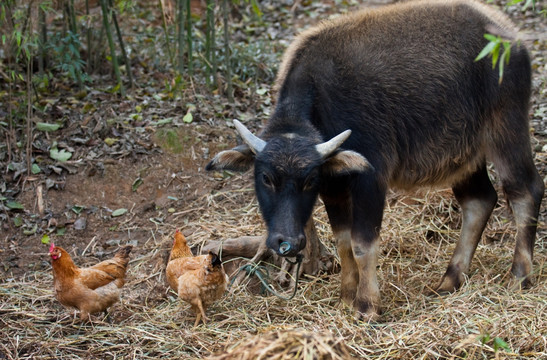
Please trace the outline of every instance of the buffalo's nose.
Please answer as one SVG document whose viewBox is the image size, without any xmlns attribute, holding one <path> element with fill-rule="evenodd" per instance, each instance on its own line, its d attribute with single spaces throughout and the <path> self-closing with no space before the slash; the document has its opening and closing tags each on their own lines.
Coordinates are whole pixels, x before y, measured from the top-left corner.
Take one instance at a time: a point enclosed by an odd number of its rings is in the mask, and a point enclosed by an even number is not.
<svg viewBox="0 0 547 360">
<path fill-rule="evenodd" d="M 291 244 L 285 241 L 281 243 L 279 247 L 279 252 L 281 255 L 285 255 L 289 253 L 291 249 Z"/>
<path fill-rule="evenodd" d="M 276 233 L 271 236 L 268 241 L 267 245 L 279 255 L 282 256 L 286 256 L 290 257 L 294 256 L 301 250 L 305 247 L 306 241 L 305 235 L 303 233 L 295 238 L 287 237 L 279 233 Z"/>
</svg>

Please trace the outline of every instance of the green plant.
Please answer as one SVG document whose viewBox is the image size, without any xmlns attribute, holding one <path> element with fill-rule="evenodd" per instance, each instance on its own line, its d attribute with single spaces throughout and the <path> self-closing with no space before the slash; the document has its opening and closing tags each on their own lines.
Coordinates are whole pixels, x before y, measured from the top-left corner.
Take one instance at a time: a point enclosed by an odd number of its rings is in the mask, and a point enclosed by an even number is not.
<svg viewBox="0 0 547 360">
<path fill-rule="evenodd" d="M 487 56 L 491 56 L 492 60 L 492 66 L 493 70 L 498 64 L 499 70 L 499 82 L 501 83 L 503 78 L 504 66 L 509 64 L 511 49 L 513 42 L 509 40 L 502 39 L 499 35 L 497 36 L 490 34 L 485 34 L 484 36 L 489 42 L 482 50 L 476 58 L 475 61 L 478 61 L 482 59 Z"/>
<path fill-rule="evenodd" d="M 78 34 L 76 34 L 69 30 L 64 37 L 58 32 L 51 40 L 48 46 L 53 52 L 52 60 L 55 61 L 54 68 L 64 73 L 66 73 L 75 81 L 79 84 L 88 80 L 88 77 L 84 70 L 85 62 L 80 56 L 80 51 L 81 45 Z"/>
<path fill-rule="evenodd" d="M 499 82 L 502 83 L 505 65 L 509 64 L 511 48 L 519 40 L 513 40 L 503 39 L 500 35 L 485 34 L 484 37 L 489 41 L 474 60 L 478 61 L 487 56 L 492 56 L 492 64 L 493 70 L 498 64 L 499 72 Z M 521 7 L 522 12 L 531 7 L 535 11 L 544 16 L 547 14 L 546 9 L 540 10 L 536 7 L 536 0 L 511 0 L 506 6 L 506 8 L 524 3 Z M 487 1 L 491 2 L 492 0 Z"/>
</svg>

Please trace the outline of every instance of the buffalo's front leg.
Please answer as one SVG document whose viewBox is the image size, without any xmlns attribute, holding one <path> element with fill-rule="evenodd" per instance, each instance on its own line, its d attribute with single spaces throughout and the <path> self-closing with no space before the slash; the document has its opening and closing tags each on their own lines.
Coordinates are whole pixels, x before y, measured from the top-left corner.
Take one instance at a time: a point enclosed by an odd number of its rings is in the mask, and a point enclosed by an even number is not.
<svg viewBox="0 0 547 360">
<path fill-rule="evenodd" d="M 346 182 L 340 181 L 332 186 L 339 191 L 333 191 L 327 197 L 323 192 L 322 197 L 327 209 L 328 215 L 335 234 L 342 268 L 341 275 L 341 298 L 345 303 L 353 305 L 358 317 L 371 315 L 376 316 L 380 311 L 380 295 L 376 272 L 380 230 L 385 198 L 385 188 L 377 184 L 374 178 L 363 175 L 356 175 L 350 180 L 346 178 Z"/>
<path fill-rule="evenodd" d="M 379 242 L 379 237 L 369 240 L 364 241 L 360 238 L 356 239 L 355 236 L 352 244 L 352 248 L 359 275 L 359 279 L 354 306 L 358 317 L 365 315 L 374 317 L 380 313 L 380 293 L 378 284 L 376 271 Z"/>
<path fill-rule="evenodd" d="M 352 194 L 353 202 L 352 249 L 354 257 L 359 273 L 359 281 L 354 306 L 358 316 L 375 316 L 380 313 L 380 295 L 376 271 L 378 252 L 380 237 L 379 235 L 383 216 L 383 211 L 385 200 L 385 187 L 378 183 L 374 177 L 370 176 L 362 175 L 358 176 L 354 185 Z"/>
<path fill-rule="evenodd" d="M 337 245 L 337 252 L 339 257 L 341 268 L 341 288 L 340 297 L 343 302 L 350 306 L 354 305 L 357 289 L 359 282 L 359 274 L 358 267 L 353 255 L 351 231 L 352 225 L 352 201 L 349 190 L 349 179 L 346 177 L 342 177 L 335 180 L 330 180 L 323 190 L 321 196 L 326 208 Z"/>
<path fill-rule="evenodd" d="M 337 249 L 341 264 L 341 288 L 340 297 L 343 302 L 350 306 L 354 305 L 357 289 L 359 282 L 359 275 L 358 266 L 355 260 L 351 244 L 351 232 L 348 228 L 347 230 L 335 232 L 335 236 L 337 240 Z"/>
<path fill-rule="evenodd" d="M 323 196 L 323 200 L 325 204 L 329 218 L 337 244 L 337 251 L 339 256 L 341 267 L 341 291 L 340 296 L 342 301 L 348 305 L 353 306 L 359 281 L 359 275 L 358 268 L 353 255 L 351 233 L 351 203 L 349 197 L 330 198 Z"/>
</svg>

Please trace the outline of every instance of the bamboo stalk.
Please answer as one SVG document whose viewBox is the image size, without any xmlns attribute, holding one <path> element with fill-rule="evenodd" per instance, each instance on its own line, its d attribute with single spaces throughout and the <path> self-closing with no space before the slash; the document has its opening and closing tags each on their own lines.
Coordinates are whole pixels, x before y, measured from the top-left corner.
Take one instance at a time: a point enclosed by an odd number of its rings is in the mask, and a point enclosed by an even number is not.
<svg viewBox="0 0 547 360">
<path fill-rule="evenodd" d="M 116 53 L 109 22 L 108 19 L 108 13 L 109 9 L 106 0 L 99 0 L 102 9 L 103 15 L 103 22 L 105 29 L 110 49 L 112 61 L 113 66 L 115 75 L 116 76 L 117 86 L 119 86 L 120 94 L 125 97 L 125 89 L 123 83 L 121 79 L 120 71 L 116 55 Z"/>
<path fill-rule="evenodd" d="M 167 20 L 165 16 L 165 8 L 164 10 L 163 0 L 158 0 L 159 2 L 161 12 L 162 16 L 162 25 L 164 32 L 166 40 L 166 45 L 169 58 L 172 64 L 174 61 L 172 51 L 170 44 L 170 40 L 167 25 Z"/>
<path fill-rule="evenodd" d="M 224 31 L 224 44 L 226 67 L 226 76 L 227 86 L 226 95 L 230 103 L 234 103 L 233 92 L 232 78 L 231 61 L 231 55 L 229 39 L 229 28 L 228 24 L 229 14 L 229 5 L 228 0 L 223 0 L 223 9 Z"/>
<path fill-rule="evenodd" d="M 178 49 L 177 47 L 178 55 L 178 64 L 177 62 L 179 74 L 183 75 L 184 69 L 184 12 L 184 8 L 185 0 L 177 0 L 177 10 L 178 8 L 177 16 L 178 30 L 177 35 L 177 39 Z"/>
<path fill-rule="evenodd" d="M 216 73 L 216 62 L 215 39 L 215 32 L 214 9 L 214 0 L 207 0 L 206 5 L 206 55 L 206 82 L 208 86 L 211 86 L 212 81 L 211 77 Z"/>
<path fill-rule="evenodd" d="M 67 18 L 66 23 L 68 26 L 68 32 L 77 37 L 78 37 L 78 29 L 77 29 L 75 13 L 74 8 L 74 0 L 70 0 L 66 2 L 65 10 L 65 14 Z M 77 82 L 80 89 L 83 87 L 83 83 L 81 73 L 79 67 L 75 66 L 74 73 Z M 71 40 L 72 43 L 72 37 Z M 79 61 L 79 55 L 78 58 Z"/>
<path fill-rule="evenodd" d="M 44 70 L 47 63 L 47 54 L 45 49 L 45 45 L 47 42 L 47 27 L 45 19 L 45 12 L 40 5 L 38 9 L 39 15 L 39 27 L 40 31 L 39 54 L 38 63 L 39 69 L 39 73 L 42 77 L 44 74 Z"/>
<path fill-rule="evenodd" d="M 188 73 L 190 76 L 193 75 L 193 51 L 192 30 L 191 7 L 191 0 L 186 0 L 186 25 L 187 45 L 188 67 Z"/>
<path fill-rule="evenodd" d="M 89 26 L 90 22 L 89 19 L 90 13 L 89 4 L 89 0 L 85 0 L 85 4 L 87 20 L 86 32 L 87 50 L 88 48 L 87 55 L 87 59 L 86 63 L 87 67 L 87 72 L 90 73 L 93 67 L 92 64 L 92 56 L 91 35 L 91 27 Z"/>
<path fill-rule="evenodd" d="M 32 127 L 33 102 L 32 95 L 32 79 L 33 61 L 32 53 L 28 52 L 26 57 L 27 63 L 26 83 L 27 107 L 26 130 L 26 154 L 27 176 L 31 176 L 32 143 L 33 141 Z M 32 19 L 29 19 L 29 32 L 32 33 Z M 29 3 L 29 8 L 31 5 Z"/>
<path fill-rule="evenodd" d="M 116 32 L 120 46 L 123 59 L 126 66 L 126 69 L 130 88 L 133 88 L 133 81 L 130 61 L 129 61 L 123 40 L 123 39 L 120 28 L 117 21 L 116 12 L 113 10 L 111 10 L 112 18 L 112 19 Z M 112 0 L 109 0 L 110 5 L 110 9 L 114 9 L 113 8 L 113 5 Z"/>
</svg>

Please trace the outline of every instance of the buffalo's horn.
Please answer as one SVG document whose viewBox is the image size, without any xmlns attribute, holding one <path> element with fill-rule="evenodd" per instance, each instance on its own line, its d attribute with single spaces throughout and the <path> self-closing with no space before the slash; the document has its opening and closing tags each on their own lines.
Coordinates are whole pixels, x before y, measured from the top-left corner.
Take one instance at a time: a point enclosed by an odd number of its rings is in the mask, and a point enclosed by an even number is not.
<svg viewBox="0 0 547 360">
<path fill-rule="evenodd" d="M 266 141 L 263 140 L 251 133 L 242 123 L 237 120 L 233 120 L 234 124 L 237 130 L 241 136 L 244 142 L 248 145 L 251 150 L 255 155 L 259 153 L 263 150 L 266 145 Z"/>
<path fill-rule="evenodd" d="M 316 149 L 323 159 L 327 158 L 329 156 L 342 145 L 343 142 L 347 140 L 347 139 L 351 134 L 351 130 L 348 129 L 339 134 L 328 141 L 316 145 Z"/>
</svg>

